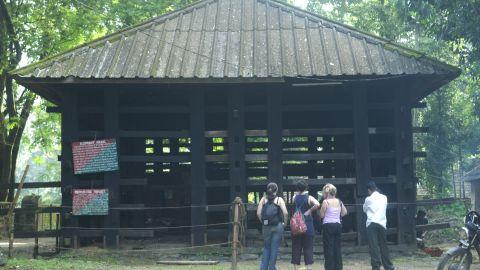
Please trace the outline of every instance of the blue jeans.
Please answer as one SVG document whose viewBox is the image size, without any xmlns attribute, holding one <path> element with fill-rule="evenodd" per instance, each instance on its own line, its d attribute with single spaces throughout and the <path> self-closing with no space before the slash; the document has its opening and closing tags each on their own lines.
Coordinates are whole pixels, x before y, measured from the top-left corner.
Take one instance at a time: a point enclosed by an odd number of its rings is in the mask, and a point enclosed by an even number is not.
<svg viewBox="0 0 480 270">
<path fill-rule="evenodd" d="M 279 247 L 282 241 L 284 229 L 284 224 L 280 223 L 275 226 L 263 226 L 263 231 L 264 245 L 261 264 L 260 266 L 260 270 L 276 270 L 276 263 Z"/>
</svg>

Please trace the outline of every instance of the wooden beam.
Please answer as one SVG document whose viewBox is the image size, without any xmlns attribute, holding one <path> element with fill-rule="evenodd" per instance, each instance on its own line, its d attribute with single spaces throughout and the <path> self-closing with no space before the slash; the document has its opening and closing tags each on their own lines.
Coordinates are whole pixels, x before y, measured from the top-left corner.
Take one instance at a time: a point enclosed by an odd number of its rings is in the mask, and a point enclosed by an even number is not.
<svg viewBox="0 0 480 270">
<path fill-rule="evenodd" d="M 430 132 L 430 128 L 428 127 L 420 127 L 416 126 L 418 127 L 413 127 L 412 130 L 413 133 L 428 133 Z"/>
<path fill-rule="evenodd" d="M 78 92 L 74 90 L 71 91 L 62 91 L 62 103 L 61 136 L 62 143 L 61 152 L 62 159 L 61 164 L 61 176 L 62 200 L 61 205 L 64 206 L 61 213 L 62 237 L 71 237 L 73 243 L 73 238 L 78 237 L 78 229 L 63 228 L 66 227 L 78 227 L 78 217 L 71 215 L 72 199 L 72 189 L 78 186 L 78 179 L 75 174 L 74 176 L 72 159 L 73 159 L 71 143 L 79 140 L 78 106 Z"/>
<path fill-rule="evenodd" d="M 412 118 L 411 109 L 408 105 L 409 103 L 407 93 L 408 86 L 403 84 L 404 89 L 401 88 L 395 89 L 395 106 L 394 110 L 395 144 L 397 183 L 396 187 L 397 195 L 397 199 L 399 203 L 407 203 L 402 205 L 401 209 L 397 210 L 398 226 L 398 243 L 402 243 L 411 244 L 415 243 L 415 223 L 414 221 L 416 206 L 409 203 L 414 203 L 416 199 L 416 184 L 413 171 L 414 165 L 412 123 Z"/>
<path fill-rule="evenodd" d="M 147 185 L 148 183 L 148 179 L 144 178 L 121 178 L 119 184 L 122 185 L 134 186 L 135 185 Z"/>
<path fill-rule="evenodd" d="M 416 109 L 420 109 L 427 108 L 427 103 L 425 102 L 416 102 L 418 103 L 414 103 L 411 107 Z"/>
<path fill-rule="evenodd" d="M 119 136 L 123 138 L 137 138 L 135 137 L 142 138 L 162 137 L 179 138 L 189 137 L 189 133 L 187 130 L 181 131 L 149 131 L 131 130 L 133 131 L 120 130 L 119 132 Z"/>
<path fill-rule="evenodd" d="M 247 201 L 246 183 L 245 160 L 245 114 L 244 93 L 239 89 L 232 89 L 228 94 L 228 145 L 229 153 L 228 157 L 229 165 L 229 176 L 231 184 L 230 189 L 230 201 L 233 201 L 235 197 L 240 197 L 243 201 Z"/>
<path fill-rule="evenodd" d="M 104 134 L 106 138 L 112 138 L 117 140 L 117 148 L 120 143 L 119 138 L 119 91 L 112 91 L 104 90 Z M 109 208 L 118 208 L 121 202 L 120 199 L 120 183 L 119 185 L 120 174 L 118 170 L 116 171 L 104 172 L 104 186 L 109 190 Z M 118 229 L 109 229 L 104 231 L 105 243 L 106 247 L 114 248 L 118 248 L 119 242 L 119 233 Z M 104 217 L 104 221 L 105 227 L 112 228 L 120 228 L 120 214 L 118 210 L 114 209 L 109 209 L 109 214 Z"/>
<path fill-rule="evenodd" d="M 189 93 L 190 97 L 190 127 L 191 149 L 191 171 L 190 175 L 191 187 L 191 205 L 206 205 L 206 190 L 205 157 L 206 153 L 205 144 L 205 96 L 204 89 L 196 89 Z M 200 246 L 205 244 L 205 227 L 200 225 L 206 224 L 207 220 L 205 211 L 197 207 L 192 207 L 190 211 L 191 219 L 191 226 L 198 226 L 191 229 L 192 239 L 192 246 Z"/>
<path fill-rule="evenodd" d="M 189 155 L 167 155 L 163 156 L 149 155 L 120 155 L 119 157 L 119 161 L 122 162 L 186 162 L 190 161 L 190 159 Z"/>
<path fill-rule="evenodd" d="M 324 153 L 304 154 L 300 153 L 298 154 L 283 154 L 282 157 L 283 160 L 320 160 L 331 159 L 335 160 L 340 159 L 354 159 L 355 157 L 353 153 Z"/>
<path fill-rule="evenodd" d="M 267 122 L 268 144 L 268 182 L 276 182 L 279 188 L 279 194 L 282 194 L 283 190 L 283 149 L 282 142 L 283 138 L 282 115 L 282 92 L 277 89 L 268 89 L 267 94 Z"/>
<path fill-rule="evenodd" d="M 357 243 L 362 245 L 366 243 L 365 234 L 366 236 L 365 219 L 361 205 L 367 195 L 366 183 L 370 181 L 371 175 L 370 155 L 369 136 L 368 121 L 367 98 L 367 91 L 365 86 L 356 86 L 360 89 L 353 89 L 353 112 L 352 112 L 354 131 L 354 146 L 355 152 L 354 156 L 355 160 L 356 175 L 357 187 L 354 191 L 355 199 L 355 203 L 358 205 L 356 211 L 356 221 Z M 349 86 L 353 88 L 355 86 Z"/>
<path fill-rule="evenodd" d="M 28 189 L 47 188 L 58 188 L 62 186 L 61 182 L 59 181 L 52 181 L 48 182 L 28 182 L 23 184 L 23 189 Z M 12 189 L 16 189 L 18 183 L 14 183 L 16 184 L 4 184 L 0 185 L 0 187 L 8 187 Z"/>
<path fill-rule="evenodd" d="M 61 107 L 59 106 L 49 106 L 46 108 L 46 112 L 49 113 L 61 113 L 62 111 Z"/>
</svg>

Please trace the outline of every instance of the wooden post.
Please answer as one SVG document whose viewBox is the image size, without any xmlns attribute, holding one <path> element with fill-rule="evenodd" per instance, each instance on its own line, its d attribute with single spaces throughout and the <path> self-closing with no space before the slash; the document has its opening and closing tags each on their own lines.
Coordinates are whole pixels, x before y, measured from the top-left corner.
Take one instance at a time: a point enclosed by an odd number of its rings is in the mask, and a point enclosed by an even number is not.
<svg viewBox="0 0 480 270">
<path fill-rule="evenodd" d="M 279 189 L 278 194 L 283 197 L 283 174 L 282 143 L 282 95 L 281 97 L 282 92 L 277 89 L 269 89 L 267 99 L 268 116 L 267 117 L 268 149 L 268 181 L 277 183 Z"/>
<path fill-rule="evenodd" d="M 60 214 L 56 214 L 56 227 L 55 225 L 56 233 L 56 247 L 55 252 L 58 253 L 60 252 L 60 243 L 59 239 L 60 235 Z"/>
<path fill-rule="evenodd" d="M 397 201 L 400 203 L 410 203 L 397 206 L 398 234 L 398 243 L 415 244 L 415 213 L 416 207 L 414 204 L 416 200 L 416 184 L 413 169 L 413 148 L 412 119 L 411 108 L 408 101 L 408 84 L 402 89 L 395 89 L 395 105 L 394 110 L 395 126 L 395 153 L 396 167 L 397 189 Z"/>
<path fill-rule="evenodd" d="M 38 258 L 39 246 L 39 242 L 38 235 L 39 229 L 38 231 L 39 222 L 38 218 L 39 214 L 38 212 L 35 212 L 35 221 L 34 226 L 35 226 L 34 230 L 35 236 L 34 241 L 33 258 L 36 259 Z"/>
<path fill-rule="evenodd" d="M 206 208 L 201 206 L 206 206 L 206 186 L 205 163 L 205 156 L 206 152 L 205 147 L 205 101 L 203 89 L 196 89 L 190 93 L 190 107 L 191 111 L 190 118 L 191 155 L 191 205 L 192 205 L 190 214 L 192 227 L 191 231 L 192 241 L 192 246 L 201 246 L 205 244 L 205 235 L 206 227 L 204 226 L 207 222 L 206 215 Z"/>
<path fill-rule="evenodd" d="M 242 203 L 242 199 L 238 197 L 234 199 L 233 206 L 233 222 L 232 253 L 232 263 L 231 268 L 232 270 L 236 270 L 237 269 L 238 253 L 239 233 L 240 217 L 240 207 Z"/>
<path fill-rule="evenodd" d="M 116 138 L 117 146 L 119 145 L 119 91 L 112 91 L 104 90 L 104 132 L 105 138 Z M 105 247 L 114 248 L 118 248 L 119 244 L 119 240 L 120 214 L 118 209 L 109 209 L 109 213 L 105 218 L 105 227 L 114 228 L 112 229 L 104 230 Z M 116 171 L 104 172 L 104 186 L 108 189 L 109 195 L 109 208 L 118 208 L 120 204 L 120 184 L 119 186 L 120 174 L 118 170 Z"/>
<path fill-rule="evenodd" d="M 230 187 L 231 199 L 238 197 L 240 197 L 245 200 L 247 199 L 245 164 L 245 128 L 244 124 L 245 120 L 244 111 L 244 97 L 239 89 L 235 89 L 228 93 L 228 132 L 229 166 Z"/>
<path fill-rule="evenodd" d="M 364 213 L 361 205 L 368 194 L 367 193 L 366 185 L 371 176 L 371 170 L 369 148 L 369 135 L 368 122 L 367 99 L 367 92 L 365 87 L 363 85 L 358 89 L 353 89 L 353 116 L 354 138 L 355 157 L 356 179 L 355 202 L 357 205 L 355 214 L 356 216 L 357 244 L 362 245 L 366 244 L 366 233 Z"/>
<path fill-rule="evenodd" d="M 78 103 L 78 91 L 74 89 L 70 91 L 62 91 L 61 139 L 61 182 L 62 202 L 61 217 L 62 231 L 61 233 L 62 239 L 66 238 L 70 238 L 72 244 L 74 239 L 74 235 L 78 235 L 79 229 L 65 228 L 66 227 L 78 227 L 78 217 L 71 214 L 73 197 L 72 198 L 73 191 L 78 185 L 78 179 L 73 170 L 73 156 L 71 143 L 79 140 L 79 126 Z"/>
<path fill-rule="evenodd" d="M 27 174 L 29 169 L 29 165 L 27 164 L 24 171 L 22 176 L 18 187 L 12 202 L 11 202 L 7 215 L 7 225 L 9 240 L 8 257 L 11 258 L 12 256 L 13 245 L 14 239 L 14 210 L 20 195 Z"/>
</svg>

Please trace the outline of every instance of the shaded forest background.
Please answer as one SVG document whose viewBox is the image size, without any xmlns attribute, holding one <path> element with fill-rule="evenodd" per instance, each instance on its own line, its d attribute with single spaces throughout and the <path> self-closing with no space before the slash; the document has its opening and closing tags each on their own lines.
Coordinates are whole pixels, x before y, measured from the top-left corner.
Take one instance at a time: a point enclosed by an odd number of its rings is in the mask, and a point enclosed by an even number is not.
<svg viewBox="0 0 480 270">
<path fill-rule="evenodd" d="M 463 72 L 459 78 L 426 98 L 427 107 L 414 112 L 414 126 L 425 126 L 430 128 L 429 133 L 415 136 L 415 150 L 427 152 L 427 157 L 417 160 L 417 173 L 422 187 L 434 198 L 452 195 L 452 177 L 460 178 L 469 174 L 480 165 L 480 50 L 480 2 L 460 0 L 431 0 L 427 1 L 403 0 L 286 0 L 291 4 L 302 4 L 307 10 L 360 29 L 389 39 L 461 68 Z M 5 183 L 16 176 L 28 161 L 35 165 L 27 181 L 58 181 L 60 169 L 57 159 L 60 149 L 60 118 L 58 114 L 46 114 L 46 108 L 49 104 L 32 93 L 18 86 L 8 75 L 7 71 L 44 58 L 104 35 L 174 10 L 195 2 L 190 0 L 37 0 L 0 0 L 0 182 Z M 37 193 L 41 192 L 45 203 L 60 202 L 59 190 L 31 191 Z M 0 200 L 7 196 L 6 190 L 0 188 Z"/>
</svg>

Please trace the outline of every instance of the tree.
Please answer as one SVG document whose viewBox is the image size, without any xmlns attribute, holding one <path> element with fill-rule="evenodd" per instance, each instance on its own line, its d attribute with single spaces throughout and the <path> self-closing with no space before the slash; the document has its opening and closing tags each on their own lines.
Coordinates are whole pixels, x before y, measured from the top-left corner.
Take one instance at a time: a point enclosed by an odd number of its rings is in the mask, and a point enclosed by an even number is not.
<svg viewBox="0 0 480 270">
<path fill-rule="evenodd" d="M 480 5 L 474 1 L 463 1 L 459 0 L 447 1 L 435 0 L 431 1 L 393 0 L 336 0 L 316 1 L 310 0 L 308 6 L 309 10 L 386 38 L 423 52 L 429 55 L 462 68 L 463 73 L 458 79 L 429 96 L 425 100 L 428 106 L 425 110 L 416 112 L 416 125 L 430 127 L 430 132 L 426 135 L 416 137 L 415 142 L 417 149 L 427 152 L 427 158 L 417 163 L 417 174 L 421 184 L 437 196 L 443 196 L 451 191 L 452 168 L 458 172 L 478 165 L 480 133 L 479 117 L 480 109 L 480 94 L 478 81 L 480 56 L 480 32 L 479 23 Z"/>
</svg>

